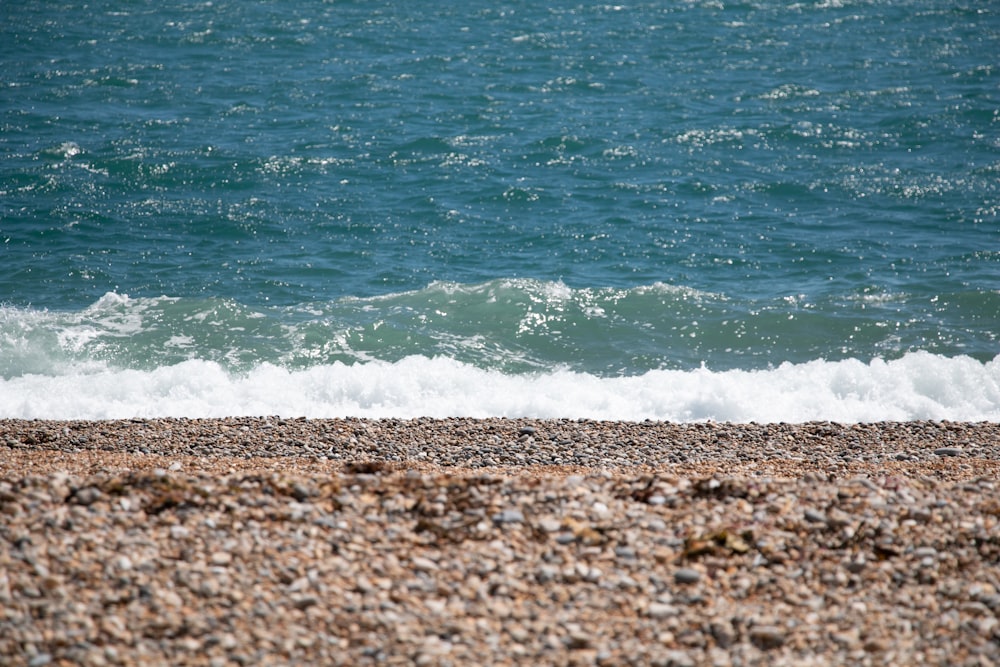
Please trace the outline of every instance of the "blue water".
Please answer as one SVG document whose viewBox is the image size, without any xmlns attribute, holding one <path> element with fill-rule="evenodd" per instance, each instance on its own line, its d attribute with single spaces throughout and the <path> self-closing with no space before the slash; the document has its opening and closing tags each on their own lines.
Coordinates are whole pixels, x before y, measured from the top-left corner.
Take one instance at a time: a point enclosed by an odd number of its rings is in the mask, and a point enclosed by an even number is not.
<svg viewBox="0 0 1000 667">
<path fill-rule="evenodd" d="M 1000 8 L 989 2 L 652 2 L 616 5 L 514 2 L 126 2 L 3 3 L 0 19 L 0 417 L 206 416 L 248 414 L 327 416 L 510 415 L 689 420 L 1000 419 Z"/>
</svg>

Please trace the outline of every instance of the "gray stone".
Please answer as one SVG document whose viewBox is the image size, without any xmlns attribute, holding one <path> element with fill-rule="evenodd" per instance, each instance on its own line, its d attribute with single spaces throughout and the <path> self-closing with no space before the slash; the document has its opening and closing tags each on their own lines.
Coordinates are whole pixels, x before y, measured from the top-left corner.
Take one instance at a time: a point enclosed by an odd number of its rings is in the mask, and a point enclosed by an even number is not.
<svg viewBox="0 0 1000 667">
<path fill-rule="evenodd" d="M 978 600 L 995 612 L 1000 612 L 1000 594 L 994 594 L 990 595 L 985 595 L 980 597 Z"/>
<path fill-rule="evenodd" d="M 524 516 L 521 510 L 515 508 L 512 508 L 501 511 L 493 516 L 493 521 L 498 524 L 517 523 L 522 523 L 524 520 Z"/>
<path fill-rule="evenodd" d="M 539 528 L 547 533 L 554 533 L 559 531 L 562 527 L 562 523 L 557 519 L 550 517 L 546 517 L 539 520 L 537 524 Z"/>
<path fill-rule="evenodd" d="M 713 622 L 710 626 L 710 632 L 719 647 L 725 649 L 734 644 L 737 638 L 736 633 L 731 624 L 720 622 Z"/>
<path fill-rule="evenodd" d="M 300 610 L 304 610 L 316 605 L 320 602 L 319 598 L 314 595 L 299 595 L 292 597 L 292 603 L 295 608 Z"/>
<path fill-rule="evenodd" d="M 701 578 L 701 573 L 697 570 L 689 568 L 681 568 L 674 573 L 674 578 L 677 583 L 686 584 L 690 584 L 697 583 Z"/>
<path fill-rule="evenodd" d="M 88 506 L 99 500 L 102 496 L 101 492 L 98 488 L 91 486 L 77 489 L 72 498 L 75 503 L 81 505 Z"/>
<path fill-rule="evenodd" d="M 826 523 L 827 519 L 826 515 L 821 512 L 811 509 L 807 509 L 804 513 L 804 517 L 808 522 L 815 523 Z"/>
<path fill-rule="evenodd" d="M 660 602 L 651 602 L 646 610 L 650 618 L 661 619 L 679 615 L 679 609 L 672 605 Z"/>
</svg>

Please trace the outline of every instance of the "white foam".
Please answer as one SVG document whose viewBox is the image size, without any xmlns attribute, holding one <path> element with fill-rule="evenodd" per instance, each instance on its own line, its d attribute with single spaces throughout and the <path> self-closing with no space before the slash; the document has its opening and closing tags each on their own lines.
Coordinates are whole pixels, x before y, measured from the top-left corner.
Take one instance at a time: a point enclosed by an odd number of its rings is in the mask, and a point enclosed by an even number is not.
<svg viewBox="0 0 1000 667">
<path fill-rule="evenodd" d="M 88 419 L 167 416 L 206 417 L 266 415 L 321 417 L 516 416 L 639 420 L 761 422 L 827 420 L 845 422 L 924 419 L 966 421 L 1000 421 L 1000 356 L 985 364 L 968 357 L 945 357 L 919 351 L 894 361 L 815 361 L 756 371 L 731 370 L 653 371 L 634 377 L 605 378 L 567 371 L 528 375 L 512 375 L 479 369 L 448 358 L 409 357 L 395 363 L 373 361 L 351 365 L 338 363 L 291 371 L 266 363 L 243 375 L 232 375 L 214 362 L 193 360 L 149 371 L 119 370 L 94 365 L 70 367 L 58 376 L 28 375 L 0 381 L 0 417 L 21 418 Z"/>
</svg>

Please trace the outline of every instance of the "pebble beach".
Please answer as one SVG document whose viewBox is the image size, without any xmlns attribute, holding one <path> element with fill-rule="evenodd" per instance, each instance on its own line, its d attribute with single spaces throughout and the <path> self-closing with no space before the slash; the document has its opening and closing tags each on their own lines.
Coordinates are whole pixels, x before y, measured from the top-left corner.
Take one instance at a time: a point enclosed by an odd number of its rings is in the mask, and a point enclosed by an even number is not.
<svg viewBox="0 0 1000 667">
<path fill-rule="evenodd" d="M 290 419 L 258 418 L 67 421 L 0 420 L 0 663 L 7 665 L 572 665 L 999 665 L 1000 650 L 1000 424 L 947 422 L 754 424 L 495 419 Z"/>
</svg>

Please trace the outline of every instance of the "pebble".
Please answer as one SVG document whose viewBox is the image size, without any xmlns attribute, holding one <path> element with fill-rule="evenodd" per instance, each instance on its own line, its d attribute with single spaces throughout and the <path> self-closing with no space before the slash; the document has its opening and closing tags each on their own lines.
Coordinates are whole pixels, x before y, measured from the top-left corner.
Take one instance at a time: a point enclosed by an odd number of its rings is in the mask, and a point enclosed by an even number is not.
<svg viewBox="0 0 1000 667">
<path fill-rule="evenodd" d="M 523 512 L 518 509 L 506 509 L 501 512 L 494 515 L 493 518 L 494 522 L 501 524 L 522 523 L 525 519 Z"/>
<path fill-rule="evenodd" d="M 772 625 L 762 625 L 751 628 L 749 635 L 752 642 L 760 648 L 765 650 L 772 649 L 779 647 L 785 642 L 785 634 L 779 627 Z"/>
<path fill-rule="evenodd" d="M 293 605 L 296 609 L 303 610 L 307 609 L 320 603 L 320 599 L 314 595 L 302 595 L 298 596 L 293 596 L 292 601 Z"/>
<path fill-rule="evenodd" d="M 431 572 L 439 569 L 438 564 L 427 558 L 420 556 L 414 556 L 411 560 L 414 569 L 418 571 Z"/>
<path fill-rule="evenodd" d="M 995 656 L 999 605 L 992 535 L 1000 534 L 994 483 L 1000 476 L 1000 426 L 993 424 L 686 424 L 504 419 L 317 420 L 239 417 L 216 420 L 169 419 L 93 422 L 0 421 L 0 656 L 18 656 L 18 664 L 658 664 L 942 664 L 950 656 Z M 935 452 L 973 441 L 956 459 Z"/>
<path fill-rule="evenodd" d="M 85 506 L 91 505 L 101 499 L 102 495 L 103 495 L 100 490 L 91 486 L 75 490 L 70 499 L 77 504 Z"/>
<path fill-rule="evenodd" d="M 727 623 L 717 621 L 710 624 L 710 633 L 720 648 L 726 649 L 733 645 L 737 639 L 737 635 L 731 623 Z"/>
<path fill-rule="evenodd" d="M 679 615 L 679 611 L 677 607 L 669 604 L 657 602 L 651 602 L 648 607 L 647 612 L 650 617 L 660 619 Z"/>
<path fill-rule="evenodd" d="M 960 456 L 964 453 L 963 449 L 956 447 L 941 447 L 934 450 L 934 454 L 941 457 L 955 457 Z"/>
<path fill-rule="evenodd" d="M 815 523 L 827 523 L 827 516 L 822 513 L 812 509 L 807 509 L 804 513 L 804 517 L 808 522 Z"/>
<path fill-rule="evenodd" d="M 694 658 L 685 652 L 677 650 L 671 650 L 661 657 L 652 661 L 653 667 L 696 667 L 697 663 Z"/>
<path fill-rule="evenodd" d="M 674 576 L 675 581 L 682 584 L 693 584 L 699 582 L 702 576 L 700 572 L 696 570 L 688 568 L 682 568 L 675 571 Z"/>
<path fill-rule="evenodd" d="M 224 566 L 230 564 L 232 561 L 232 555 L 227 552 L 217 551 L 219 552 L 214 552 L 211 556 L 211 560 L 212 564 L 219 566 Z"/>
<path fill-rule="evenodd" d="M 1000 614 L 1000 594 L 993 594 L 991 595 L 985 595 L 980 598 L 980 601 L 993 611 Z"/>
</svg>

